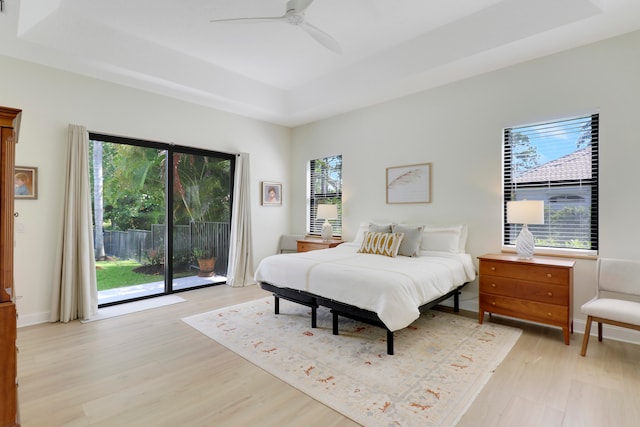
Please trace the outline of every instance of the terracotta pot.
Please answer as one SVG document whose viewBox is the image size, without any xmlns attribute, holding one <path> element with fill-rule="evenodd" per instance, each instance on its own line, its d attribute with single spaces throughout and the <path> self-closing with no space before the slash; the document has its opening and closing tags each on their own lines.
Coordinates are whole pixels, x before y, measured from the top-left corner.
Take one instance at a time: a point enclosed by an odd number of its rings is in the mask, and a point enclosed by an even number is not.
<svg viewBox="0 0 640 427">
<path fill-rule="evenodd" d="M 207 258 L 205 259 L 198 259 L 199 269 L 198 277 L 209 277 L 214 275 L 214 270 L 216 258 Z"/>
</svg>

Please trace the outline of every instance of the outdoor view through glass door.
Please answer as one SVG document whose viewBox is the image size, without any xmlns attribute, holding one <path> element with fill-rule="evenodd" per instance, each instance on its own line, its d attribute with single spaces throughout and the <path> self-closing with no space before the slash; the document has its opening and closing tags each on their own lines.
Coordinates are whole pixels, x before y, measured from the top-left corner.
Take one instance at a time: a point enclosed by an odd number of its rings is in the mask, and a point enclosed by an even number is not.
<svg viewBox="0 0 640 427">
<path fill-rule="evenodd" d="M 173 199 L 172 211 L 173 223 L 173 289 L 177 290 L 225 282 L 226 278 L 230 230 L 231 206 L 230 202 L 231 186 L 231 160 L 194 153 L 184 152 L 175 152 L 172 157 Z"/>
<path fill-rule="evenodd" d="M 225 282 L 228 255 L 233 168 L 233 155 L 91 133 L 91 179 L 93 190 L 94 234 L 98 289 L 98 304 L 102 306 Z"/>
</svg>

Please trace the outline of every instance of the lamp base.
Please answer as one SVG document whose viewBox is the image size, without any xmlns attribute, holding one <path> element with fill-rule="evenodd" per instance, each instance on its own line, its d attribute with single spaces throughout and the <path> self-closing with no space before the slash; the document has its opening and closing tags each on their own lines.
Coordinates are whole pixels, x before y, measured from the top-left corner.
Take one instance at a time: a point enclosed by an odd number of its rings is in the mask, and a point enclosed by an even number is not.
<svg viewBox="0 0 640 427">
<path fill-rule="evenodd" d="M 516 243 L 516 248 L 518 257 L 522 259 L 529 259 L 533 258 L 535 247 L 535 242 L 534 237 L 528 229 L 527 225 L 523 224 L 521 231 L 517 238 Z"/>
<path fill-rule="evenodd" d="M 322 228 L 321 235 L 323 242 L 328 242 L 332 240 L 333 232 L 332 225 L 325 218 L 325 222 L 323 224 Z"/>
</svg>

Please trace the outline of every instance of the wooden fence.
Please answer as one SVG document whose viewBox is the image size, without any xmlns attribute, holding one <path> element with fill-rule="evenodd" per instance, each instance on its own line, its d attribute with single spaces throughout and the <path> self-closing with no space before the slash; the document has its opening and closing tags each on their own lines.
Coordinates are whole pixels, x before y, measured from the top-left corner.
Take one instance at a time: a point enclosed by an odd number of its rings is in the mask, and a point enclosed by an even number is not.
<svg viewBox="0 0 640 427">
<path fill-rule="evenodd" d="M 216 274 L 226 274 L 226 268 L 228 260 L 230 237 L 230 224 L 217 222 L 205 222 L 197 223 L 193 222 L 188 225 L 174 225 L 173 230 L 173 256 L 174 262 L 187 262 L 192 259 L 193 249 L 198 248 L 209 250 L 216 258 Z M 106 255 L 122 259 L 133 259 L 141 263 L 150 263 L 150 257 L 162 257 L 164 253 L 165 229 L 165 224 L 153 224 L 150 230 L 103 231 L 105 251 Z"/>
</svg>

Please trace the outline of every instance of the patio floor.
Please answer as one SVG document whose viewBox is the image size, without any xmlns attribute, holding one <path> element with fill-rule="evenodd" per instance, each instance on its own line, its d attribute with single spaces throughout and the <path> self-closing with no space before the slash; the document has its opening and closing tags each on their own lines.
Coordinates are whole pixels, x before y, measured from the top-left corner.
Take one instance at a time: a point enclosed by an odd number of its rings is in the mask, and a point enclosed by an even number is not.
<svg viewBox="0 0 640 427">
<path fill-rule="evenodd" d="M 161 295 L 164 291 L 164 281 L 158 281 L 149 283 L 100 291 L 98 291 L 98 305 L 154 295 Z M 200 286 L 222 283 L 226 281 L 226 276 L 200 277 L 196 275 L 173 279 L 173 290 L 182 290 Z"/>
</svg>

